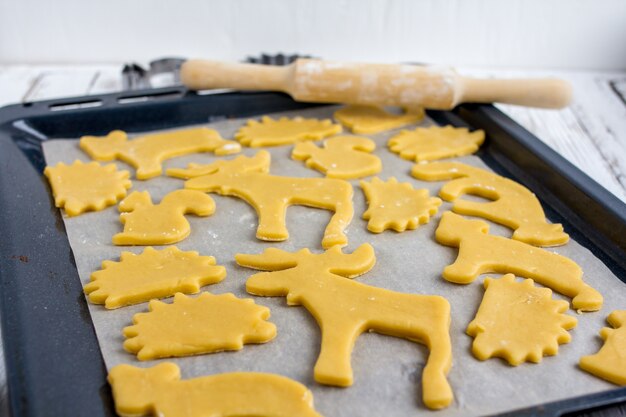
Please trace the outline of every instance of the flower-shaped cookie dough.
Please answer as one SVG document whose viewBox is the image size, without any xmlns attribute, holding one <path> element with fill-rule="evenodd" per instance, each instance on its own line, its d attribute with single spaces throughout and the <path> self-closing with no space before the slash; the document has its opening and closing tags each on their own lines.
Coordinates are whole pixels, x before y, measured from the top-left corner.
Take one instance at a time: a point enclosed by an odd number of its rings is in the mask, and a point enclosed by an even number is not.
<svg viewBox="0 0 626 417">
<path fill-rule="evenodd" d="M 114 204 L 120 199 L 126 196 L 128 190 L 131 186 L 128 171 L 119 171 L 113 163 L 103 166 L 96 162 L 84 163 L 77 159 L 73 164 L 67 165 L 62 162 L 53 167 L 49 166 L 45 168 L 44 173 L 50 183 L 55 200 L 56 207 L 63 208 L 68 216 L 75 216 L 90 210 L 97 211 Z"/>
</svg>

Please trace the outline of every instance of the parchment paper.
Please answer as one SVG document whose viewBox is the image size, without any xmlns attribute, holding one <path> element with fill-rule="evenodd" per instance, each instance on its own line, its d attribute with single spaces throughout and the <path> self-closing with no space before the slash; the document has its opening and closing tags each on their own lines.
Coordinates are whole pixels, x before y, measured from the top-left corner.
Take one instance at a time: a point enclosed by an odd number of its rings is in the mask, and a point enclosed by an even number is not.
<svg viewBox="0 0 626 417">
<path fill-rule="evenodd" d="M 352 357 L 354 385 L 348 388 L 327 387 L 313 382 L 313 366 L 319 352 L 320 332 L 313 318 L 303 307 L 287 307 L 284 297 L 267 298 L 250 296 L 245 291 L 245 279 L 255 271 L 237 266 L 234 260 L 235 253 L 259 253 L 270 246 L 293 251 L 306 247 L 320 253 L 322 233 L 331 215 L 329 211 L 298 206 L 288 208 L 287 220 L 290 237 L 286 242 L 263 242 L 255 238 L 257 219 L 254 210 L 241 199 L 211 194 L 216 202 L 216 214 L 206 218 L 188 216 L 192 229 L 191 236 L 176 245 L 183 250 L 193 250 L 216 257 L 218 263 L 226 267 L 228 275 L 224 282 L 202 288 L 217 294 L 231 292 L 240 297 L 249 297 L 271 309 L 271 319 L 278 327 L 277 339 L 262 345 L 247 345 L 240 351 L 164 360 L 178 363 L 185 378 L 235 371 L 257 371 L 281 374 L 305 384 L 314 392 L 316 410 L 329 417 L 406 416 L 436 413 L 425 408 L 421 401 L 421 377 L 427 349 L 421 345 L 402 339 L 370 333 L 364 334 L 358 339 Z M 456 398 L 449 408 L 436 412 L 437 417 L 484 415 L 611 389 L 616 387 L 582 371 L 577 366 L 580 356 L 595 353 L 601 345 L 598 333 L 610 311 L 626 307 L 626 286 L 587 249 L 572 241 L 565 246 L 548 249 L 573 259 L 583 267 L 585 280 L 604 295 L 604 307 L 600 312 L 580 314 L 569 310 L 578 320 L 578 326 L 571 331 L 572 343 L 561 345 L 557 356 L 545 357 L 540 364 L 526 363 L 514 368 L 498 358 L 481 362 L 470 354 L 472 339 L 464 333 L 474 316 L 483 296 L 482 276 L 470 285 L 459 285 L 446 282 L 441 276 L 443 268 L 454 261 L 459 250 L 438 245 L 434 239 L 434 232 L 442 212 L 451 208 L 445 201 L 435 219 L 413 231 L 373 234 L 366 231 L 366 222 L 360 218 L 367 206 L 357 179 L 353 183 L 355 216 L 348 229 L 349 245 L 343 252 L 351 252 L 363 243 L 370 242 L 376 250 L 377 264 L 370 272 L 356 279 L 361 282 L 402 292 L 441 295 L 449 300 L 452 310 L 451 338 L 453 349 L 453 366 L 448 376 Z M 91 272 L 100 269 L 102 260 L 118 260 L 122 251 L 142 252 L 144 247 L 118 247 L 111 243 L 111 237 L 122 229 L 117 208 L 113 207 L 64 220 L 82 284 L 87 284 Z M 131 324 L 133 314 L 147 310 L 147 303 L 113 310 L 88 303 L 107 368 L 123 363 L 139 366 L 152 366 L 161 361 L 141 362 L 123 349 L 122 329 Z M 443 182 L 424 182 L 410 178 L 411 163 L 390 152 L 386 146 L 388 138 L 398 131 L 390 131 L 372 136 L 378 147 L 375 153 L 382 159 L 384 170 L 379 177 L 385 180 L 391 176 L 436 195 Z M 293 146 L 267 148 L 272 154 L 271 174 L 304 177 L 323 176 L 289 157 Z M 79 149 L 77 140 L 56 140 L 43 143 L 47 164 L 90 159 Z M 162 176 L 145 181 L 133 180 L 133 191 L 149 190 L 156 203 L 166 194 L 184 185 L 182 180 Z M 197 154 L 168 160 L 164 167 L 186 167 L 188 162 L 209 163 L 217 158 L 211 154 Z M 207 124 L 221 133 L 224 138 L 230 138 L 246 119 L 236 119 Z M 329 118 L 337 108 L 331 106 L 282 114 Z M 457 159 L 465 163 L 486 168 L 478 157 L 470 156 Z M 510 229 L 491 224 L 491 233 L 510 236 Z M 246 148 L 243 153 L 252 155 L 259 150 Z M 122 163 L 116 163 L 122 169 L 135 170 Z M 421 125 L 433 124 L 427 119 Z"/>
</svg>

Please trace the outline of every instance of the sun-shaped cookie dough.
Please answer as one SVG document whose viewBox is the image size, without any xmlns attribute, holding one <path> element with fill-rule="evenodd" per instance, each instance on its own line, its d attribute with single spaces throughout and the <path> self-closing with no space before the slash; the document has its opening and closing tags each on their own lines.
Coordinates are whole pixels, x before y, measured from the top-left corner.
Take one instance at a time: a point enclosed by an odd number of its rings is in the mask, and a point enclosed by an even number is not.
<svg viewBox="0 0 626 417">
<path fill-rule="evenodd" d="M 217 266 L 214 256 L 200 256 L 196 251 L 182 252 L 175 245 L 159 251 L 148 246 L 139 256 L 131 252 L 122 252 L 118 262 L 107 260 L 103 261 L 101 269 L 91 274 L 91 282 L 84 286 L 84 290 L 91 302 L 97 304 L 104 304 L 107 309 L 113 309 L 143 302 L 156 298 L 162 298 L 171 296 L 178 292 L 188 293 L 196 293 L 200 291 L 200 287 L 222 281 L 226 275 L 226 269 L 222 266 Z"/>
<path fill-rule="evenodd" d="M 423 108 L 418 108 L 407 112 L 403 114 L 396 114 L 390 113 L 379 107 L 363 105 L 349 105 L 336 111 L 334 115 L 335 119 L 350 129 L 353 133 L 360 134 L 374 134 L 385 131 L 398 128 L 421 121 L 424 117 L 424 112 Z"/>
<path fill-rule="evenodd" d="M 482 361 L 496 356 L 507 360 L 510 365 L 516 366 L 526 361 L 540 363 L 543 356 L 558 354 L 558 345 L 569 342 L 572 338 L 567 331 L 578 325 L 576 318 L 563 314 L 569 307 L 569 302 L 551 299 L 552 290 L 545 288 L 536 287 L 530 278 L 517 283 L 513 274 L 508 274 L 499 279 L 486 278 L 484 282 L 485 293 L 476 316 L 467 329 L 467 334 L 474 337 L 472 349 L 473 355 Z"/>
<path fill-rule="evenodd" d="M 306 161 L 307 167 L 315 169 L 326 174 L 328 178 L 351 179 L 360 178 L 376 174 L 382 170 L 382 164 L 379 157 L 371 154 L 376 148 L 375 142 L 367 138 L 358 136 L 336 136 L 325 141 L 322 148 L 311 142 L 302 142 L 295 145 L 291 155 L 293 159 Z"/>
<path fill-rule="evenodd" d="M 368 208 L 363 215 L 363 219 L 368 220 L 368 230 L 375 233 L 380 233 L 388 229 L 392 229 L 398 232 L 415 229 L 421 224 L 427 223 L 431 216 L 435 215 L 442 202 L 439 198 L 429 196 L 428 189 L 415 189 L 408 183 L 400 183 L 392 176 L 386 183 L 375 176 L 371 182 L 361 181 L 360 183 L 368 203 Z"/>
<path fill-rule="evenodd" d="M 214 295 L 204 291 L 200 296 L 193 298 L 180 293 L 175 294 L 173 303 L 169 304 L 153 299 L 149 304 L 149 312 L 136 314 L 133 318 L 134 325 L 125 328 L 123 333 L 127 339 L 124 343 L 124 348 L 131 353 L 136 353 L 139 360 L 150 360 L 160 358 L 218 352 L 228 350 L 239 350 L 243 348 L 243 344 L 268 342 L 276 336 L 276 326 L 266 321 L 270 316 L 269 308 L 256 305 L 252 299 L 240 299 L 231 294 Z"/>
<path fill-rule="evenodd" d="M 300 117 L 291 118 L 283 117 L 276 120 L 264 115 L 260 122 L 252 119 L 248 121 L 246 125 L 239 129 L 235 135 L 236 139 L 246 146 L 253 147 L 276 146 L 284 145 L 306 140 L 319 140 L 338 133 L 342 131 L 341 125 L 332 123 L 332 121 L 328 119 L 321 120 L 317 119 L 307 119 Z"/>
<path fill-rule="evenodd" d="M 68 216 L 75 216 L 90 210 L 97 211 L 114 204 L 120 199 L 126 196 L 127 191 L 131 186 L 128 170 L 118 171 L 114 163 L 103 166 L 96 162 L 84 163 L 77 159 L 73 164 L 67 165 L 62 162 L 53 167 L 49 166 L 45 168 L 44 173 L 50 183 L 55 200 L 56 207 L 63 208 Z"/>
<path fill-rule="evenodd" d="M 313 409 L 313 394 L 304 385 L 283 376 L 268 373 L 246 372 L 223 373 L 182 380 L 179 367 L 170 361 L 147 368 L 142 368 L 124 364 L 118 365 L 111 369 L 107 379 L 111 387 L 117 414 L 123 417 L 159 416 L 164 417 L 222 417 L 245 416 L 281 417 L 322 417 Z"/>
<path fill-rule="evenodd" d="M 613 328 L 605 327 L 600 330 L 600 337 L 604 340 L 604 344 L 597 354 L 584 356 L 580 359 L 579 366 L 584 370 L 596 376 L 621 386 L 626 386 L 626 310 L 616 310 L 609 314 L 607 321 Z"/>
<path fill-rule="evenodd" d="M 466 128 L 457 128 L 450 126 L 441 127 L 437 126 L 432 126 L 427 128 L 423 128 L 419 127 L 414 130 L 404 130 L 390 139 L 388 145 L 392 152 L 399 154 L 403 158 L 417 162 L 441 159 L 471 154 L 476 152 L 485 139 L 484 131 L 478 130 L 471 132 Z"/>
</svg>

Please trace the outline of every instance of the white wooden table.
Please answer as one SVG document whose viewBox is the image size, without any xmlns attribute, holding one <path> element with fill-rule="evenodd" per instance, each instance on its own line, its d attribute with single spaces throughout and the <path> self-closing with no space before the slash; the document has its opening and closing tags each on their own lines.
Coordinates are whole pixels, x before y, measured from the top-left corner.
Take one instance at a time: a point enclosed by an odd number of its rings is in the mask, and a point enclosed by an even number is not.
<svg viewBox="0 0 626 417">
<path fill-rule="evenodd" d="M 509 77 L 557 76 L 570 81 L 574 89 L 574 100 L 571 106 L 562 110 L 546 110 L 500 105 L 498 107 L 619 198 L 626 203 L 626 101 L 626 72 L 581 72 L 505 70 L 492 70 L 474 68 L 458 70 L 465 75 Z M 22 65 L 0 66 L 0 105 L 64 97 L 114 92 L 122 90 L 121 64 L 103 65 L 44 66 Z M 4 369 L 3 352 L 0 348 L 0 416 L 8 415 L 6 399 L 6 379 Z"/>
</svg>

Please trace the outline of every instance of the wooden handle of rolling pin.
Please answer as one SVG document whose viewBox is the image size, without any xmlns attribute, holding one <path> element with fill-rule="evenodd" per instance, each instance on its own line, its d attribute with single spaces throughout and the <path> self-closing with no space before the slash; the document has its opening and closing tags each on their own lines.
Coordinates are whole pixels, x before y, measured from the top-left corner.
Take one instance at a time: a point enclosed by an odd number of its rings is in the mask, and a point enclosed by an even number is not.
<svg viewBox="0 0 626 417">
<path fill-rule="evenodd" d="M 565 81 L 558 79 L 480 79 L 462 77 L 452 69 L 410 65 L 342 63 L 308 59 L 299 59 L 287 66 L 271 66 L 255 64 L 229 63 L 201 60 L 188 60 L 181 67 L 181 80 L 188 88 L 196 90 L 218 88 L 230 88 L 244 90 L 267 90 L 280 91 L 290 94 L 295 100 L 309 102 L 330 102 L 409 107 L 421 106 L 433 109 L 448 110 L 463 102 L 491 103 L 495 102 L 547 108 L 561 108 L 567 106 L 571 99 L 571 86 Z"/>
</svg>

